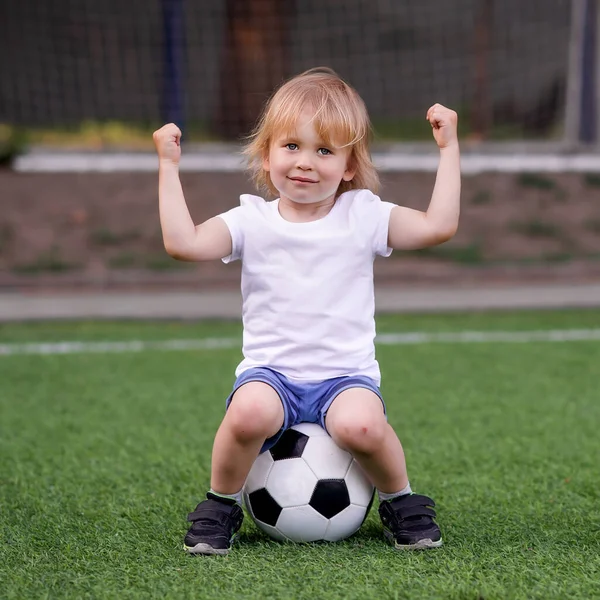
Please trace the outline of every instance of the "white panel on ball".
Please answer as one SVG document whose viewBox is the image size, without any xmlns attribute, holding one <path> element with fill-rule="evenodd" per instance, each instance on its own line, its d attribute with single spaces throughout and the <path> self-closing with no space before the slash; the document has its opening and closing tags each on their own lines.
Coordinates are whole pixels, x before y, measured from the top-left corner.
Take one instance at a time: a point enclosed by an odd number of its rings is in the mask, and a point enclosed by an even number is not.
<svg viewBox="0 0 600 600">
<path fill-rule="evenodd" d="M 307 462 L 311 469 L 319 479 L 343 479 L 353 459 L 351 454 L 343 450 L 336 445 L 332 438 L 328 436 L 322 436 L 310 437 L 302 454 L 302 458 Z"/>
<path fill-rule="evenodd" d="M 280 541 L 288 541 L 286 537 L 274 527 L 256 520 L 255 521 L 256 525 L 262 530 L 274 539 Z"/>
<path fill-rule="evenodd" d="M 329 437 L 329 433 L 319 425 L 315 423 L 309 423 L 303 422 L 293 426 L 292 429 L 296 430 L 307 435 L 311 437 L 319 437 L 324 436 Z"/>
<path fill-rule="evenodd" d="M 268 492 L 279 505 L 282 508 L 307 504 L 309 502 L 317 482 L 317 478 L 302 458 L 290 459 L 275 461 L 270 471 L 266 486 Z"/>
<path fill-rule="evenodd" d="M 279 517 L 276 525 L 278 530 L 284 533 L 289 540 L 296 542 L 311 542 L 323 539 L 329 524 L 329 520 L 315 511 L 311 506 L 307 505 L 284 508 Z"/>
<path fill-rule="evenodd" d="M 360 506 L 368 506 L 371 500 L 374 488 L 358 463 L 354 459 L 346 475 L 346 482 L 351 503 Z"/>
<path fill-rule="evenodd" d="M 270 470 L 274 463 L 272 456 L 269 452 L 264 452 L 257 457 L 249 474 L 244 485 L 244 491 L 248 494 L 265 487 Z"/>
<path fill-rule="evenodd" d="M 362 506 L 350 505 L 329 520 L 329 524 L 324 537 L 324 541 L 338 541 L 346 538 L 355 533 L 361 526 L 365 518 L 366 508 Z"/>
</svg>

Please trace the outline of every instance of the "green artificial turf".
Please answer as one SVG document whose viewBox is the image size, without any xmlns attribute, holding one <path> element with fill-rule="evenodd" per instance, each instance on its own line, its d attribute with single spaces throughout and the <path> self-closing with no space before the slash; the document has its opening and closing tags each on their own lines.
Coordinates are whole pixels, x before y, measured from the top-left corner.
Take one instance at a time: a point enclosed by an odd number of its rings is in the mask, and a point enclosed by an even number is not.
<svg viewBox="0 0 600 600">
<path fill-rule="evenodd" d="M 600 598 L 600 432 L 600 342 L 560 342 L 387 345 L 377 347 L 389 417 L 405 446 L 412 488 L 435 498 L 445 543 L 439 550 L 400 554 L 384 543 L 375 506 L 360 533 L 340 543 L 295 545 L 273 542 L 246 517 L 241 536 L 229 557 L 190 557 L 181 550 L 187 516 L 208 487 L 211 445 L 240 356 L 240 348 L 197 351 L 0 356 L 0 598 L 466 598 Z M 55 323 L 0 326 L 0 342 L 157 339 L 241 336 L 238 323 Z M 380 332 L 591 328 L 600 323 L 599 311 L 454 315 L 383 316 L 378 319 Z"/>
</svg>

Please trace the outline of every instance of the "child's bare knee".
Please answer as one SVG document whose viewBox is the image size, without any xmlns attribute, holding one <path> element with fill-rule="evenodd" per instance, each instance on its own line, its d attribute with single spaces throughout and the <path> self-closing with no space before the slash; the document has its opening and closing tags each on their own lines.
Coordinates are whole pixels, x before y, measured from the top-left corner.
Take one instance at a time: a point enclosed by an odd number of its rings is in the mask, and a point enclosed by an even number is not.
<svg viewBox="0 0 600 600">
<path fill-rule="evenodd" d="M 234 396 L 227 412 L 227 418 L 232 434 L 241 441 L 248 441 L 261 438 L 265 439 L 275 434 L 280 428 L 283 422 L 283 408 L 277 394 L 265 384 L 254 386 L 248 384 L 238 390 Z"/>
<path fill-rule="evenodd" d="M 331 433 L 337 443 L 349 451 L 364 454 L 373 454 L 381 445 L 384 440 L 386 421 L 378 417 L 365 417 L 349 415 L 350 416 L 339 419 L 335 426 L 335 432 Z"/>
</svg>

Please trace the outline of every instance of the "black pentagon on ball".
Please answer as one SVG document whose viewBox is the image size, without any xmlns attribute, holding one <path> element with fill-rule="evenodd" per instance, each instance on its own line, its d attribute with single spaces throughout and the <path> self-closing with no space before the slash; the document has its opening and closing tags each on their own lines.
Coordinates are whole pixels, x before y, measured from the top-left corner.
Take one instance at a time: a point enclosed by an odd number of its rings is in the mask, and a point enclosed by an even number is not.
<svg viewBox="0 0 600 600">
<path fill-rule="evenodd" d="M 310 437 L 294 429 L 287 429 L 282 435 L 275 445 L 270 450 L 270 452 L 274 461 L 295 458 L 300 458 Z"/>
<path fill-rule="evenodd" d="M 330 519 L 341 512 L 350 505 L 350 500 L 348 490 L 344 480 L 332 480 L 319 480 L 316 485 L 309 503 L 309 505 L 326 518 Z"/>
<path fill-rule="evenodd" d="M 282 509 L 265 488 L 260 489 L 250 493 L 248 498 L 251 509 L 256 519 L 268 525 L 275 526 Z"/>
</svg>

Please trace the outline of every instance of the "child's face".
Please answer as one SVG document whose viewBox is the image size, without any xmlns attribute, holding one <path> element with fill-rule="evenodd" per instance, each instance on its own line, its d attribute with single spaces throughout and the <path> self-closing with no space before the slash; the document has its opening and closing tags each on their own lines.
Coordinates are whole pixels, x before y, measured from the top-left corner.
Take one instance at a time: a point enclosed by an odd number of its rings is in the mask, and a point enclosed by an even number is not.
<svg viewBox="0 0 600 600">
<path fill-rule="evenodd" d="M 318 203 L 333 200 L 341 180 L 350 181 L 356 170 L 349 168 L 350 149 L 327 146 L 318 134 L 312 121 L 312 113 L 305 112 L 299 117 L 296 129 L 293 135 L 276 137 L 272 141 L 269 152 L 263 163 L 264 169 L 269 172 L 272 183 L 282 197 L 301 204 Z"/>
</svg>

